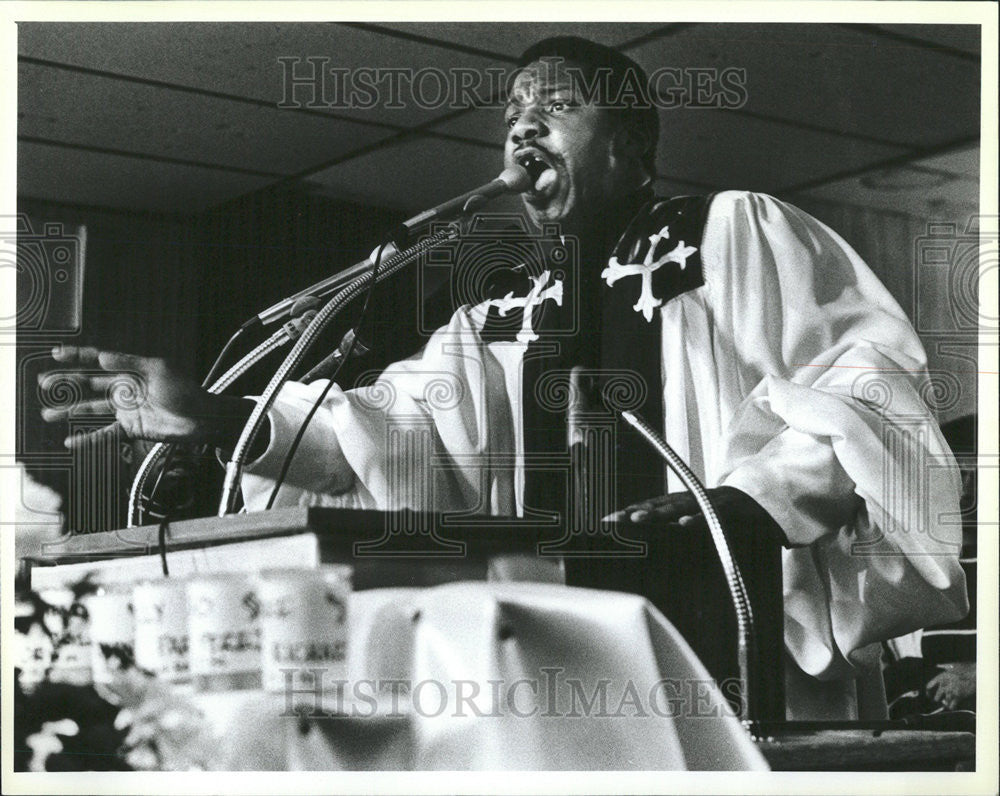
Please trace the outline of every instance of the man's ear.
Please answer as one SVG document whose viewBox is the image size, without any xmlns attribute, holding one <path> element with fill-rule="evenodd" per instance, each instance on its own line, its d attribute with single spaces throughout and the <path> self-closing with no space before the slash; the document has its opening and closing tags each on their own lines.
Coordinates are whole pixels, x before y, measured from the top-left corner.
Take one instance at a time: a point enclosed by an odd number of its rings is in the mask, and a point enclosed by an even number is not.
<svg viewBox="0 0 1000 796">
<path fill-rule="evenodd" d="M 645 164 L 645 155 L 652 144 L 648 139 L 648 135 L 634 127 L 622 124 L 616 135 L 616 147 L 621 156 L 629 160 L 637 170 L 648 176 Z"/>
</svg>

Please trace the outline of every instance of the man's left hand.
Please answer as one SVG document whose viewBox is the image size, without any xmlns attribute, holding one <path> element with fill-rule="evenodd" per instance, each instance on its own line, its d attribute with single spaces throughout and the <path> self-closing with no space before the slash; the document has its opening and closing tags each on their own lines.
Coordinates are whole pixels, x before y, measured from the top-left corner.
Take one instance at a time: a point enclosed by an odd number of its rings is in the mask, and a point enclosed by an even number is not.
<svg viewBox="0 0 1000 796">
<path fill-rule="evenodd" d="M 639 524 L 649 524 L 653 523 L 674 524 L 687 528 L 708 526 L 695 498 L 689 492 L 667 494 L 631 505 L 606 517 L 605 521 Z M 776 542 L 787 546 L 787 540 L 783 532 L 767 511 L 754 498 L 733 487 L 723 486 L 707 490 L 710 501 L 724 528 L 752 528 L 757 532 L 762 531 L 774 536 Z"/>
</svg>

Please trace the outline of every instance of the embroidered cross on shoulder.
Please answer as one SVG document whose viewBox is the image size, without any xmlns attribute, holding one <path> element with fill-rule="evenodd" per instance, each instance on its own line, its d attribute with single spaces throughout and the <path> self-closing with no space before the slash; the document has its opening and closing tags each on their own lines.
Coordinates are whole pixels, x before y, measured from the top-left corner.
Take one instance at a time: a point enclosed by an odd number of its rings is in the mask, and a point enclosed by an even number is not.
<svg viewBox="0 0 1000 796">
<path fill-rule="evenodd" d="M 558 306 L 562 306 L 563 296 L 563 281 L 555 278 L 549 286 L 550 271 L 546 270 L 539 277 L 532 277 L 533 286 L 526 297 L 513 297 L 513 291 L 509 292 L 503 298 L 490 300 L 486 305 L 487 309 L 491 306 L 496 306 L 499 316 L 504 317 L 513 309 L 522 308 L 523 313 L 522 326 L 516 337 L 519 342 L 525 343 L 532 342 L 538 339 L 538 335 L 532 328 L 532 314 L 534 307 L 550 299 L 555 301 Z"/>
<path fill-rule="evenodd" d="M 697 251 L 697 247 L 686 246 L 682 239 L 673 249 L 659 257 L 655 257 L 656 250 L 661 241 L 669 240 L 669 226 L 664 226 L 659 232 L 648 237 L 650 243 L 642 263 L 620 264 L 616 255 L 612 257 L 601 275 L 609 287 L 621 278 L 638 275 L 642 278 L 640 297 L 632 309 L 643 314 L 647 322 L 652 321 L 653 311 L 663 303 L 662 299 L 655 298 L 652 291 L 652 274 L 664 264 L 671 262 L 678 264 L 682 271 L 686 266 L 686 259 Z"/>
</svg>

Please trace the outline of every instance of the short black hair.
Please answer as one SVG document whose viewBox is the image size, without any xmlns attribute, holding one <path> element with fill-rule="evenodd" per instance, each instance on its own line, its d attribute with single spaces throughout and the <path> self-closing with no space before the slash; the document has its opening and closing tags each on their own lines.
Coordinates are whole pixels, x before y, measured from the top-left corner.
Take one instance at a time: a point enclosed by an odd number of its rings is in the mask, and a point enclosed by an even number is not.
<svg viewBox="0 0 1000 796">
<path fill-rule="evenodd" d="M 532 63 L 547 58 L 560 58 L 580 66 L 583 78 L 592 86 L 599 86 L 603 95 L 596 98 L 611 111 L 619 114 L 624 125 L 636 132 L 646 141 L 641 160 L 651 175 L 655 175 L 655 161 L 659 130 L 659 120 L 656 106 L 653 102 L 647 74 L 635 61 L 616 49 L 576 36 L 558 36 L 544 39 L 528 47 L 517 61 L 518 71 Z M 593 80 L 597 75 L 607 75 L 607 83 Z"/>
</svg>

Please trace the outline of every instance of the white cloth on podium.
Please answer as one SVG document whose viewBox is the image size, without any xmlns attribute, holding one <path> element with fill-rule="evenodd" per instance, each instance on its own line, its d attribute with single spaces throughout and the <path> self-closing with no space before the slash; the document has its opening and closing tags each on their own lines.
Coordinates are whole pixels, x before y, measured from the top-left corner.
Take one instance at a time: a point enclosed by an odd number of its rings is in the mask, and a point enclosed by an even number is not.
<svg viewBox="0 0 1000 796">
<path fill-rule="evenodd" d="M 862 260 L 835 232 L 800 210 L 768 196 L 728 191 L 713 199 L 701 245 L 705 284 L 661 306 L 665 427 L 667 440 L 709 486 L 732 485 L 754 497 L 780 523 L 792 546 L 783 552 L 786 648 L 795 666 L 787 688 L 790 718 L 873 718 L 885 707 L 866 708 L 859 693 L 878 685 L 877 643 L 929 625 L 956 620 L 968 611 L 964 576 L 958 562 L 962 531 L 957 516 L 961 477 L 924 399 L 930 390 L 924 350 L 903 311 Z M 476 333 L 485 318 L 482 306 L 461 308 L 415 358 L 390 366 L 375 386 L 346 392 L 334 387 L 307 430 L 282 492 L 281 504 L 318 504 L 361 508 L 468 509 L 497 514 L 521 513 L 519 372 L 523 343 L 481 341 Z M 326 382 L 286 385 L 270 414 L 272 435 L 268 451 L 248 469 L 243 486 L 248 510 L 262 509 L 290 439 Z M 414 477 L 437 456 L 432 476 Z M 411 442 L 423 432 L 428 441 L 421 445 Z"/>
<path fill-rule="evenodd" d="M 237 727 L 226 728 L 226 768 L 268 767 L 295 770 L 403 769 L 408 770 L 767 770 L 766 762 L 725 701 L 721 692 L 676 630 L 643 598 L 626 594 L 526 583 L 478 583 L 453 583 L 428 589 L 389 589 L 355 592 L 349 607 L 350 642 L 343 697 L 335 695 L 335 673 L 324 675 L 322 699 L 311 693 L 312 677 L 297 682 L 292 713 L 285 695 L 243 695 Z"/>
</svg>

